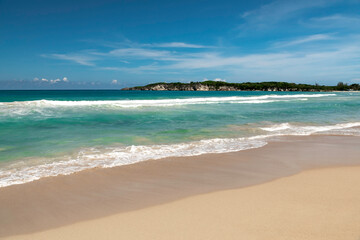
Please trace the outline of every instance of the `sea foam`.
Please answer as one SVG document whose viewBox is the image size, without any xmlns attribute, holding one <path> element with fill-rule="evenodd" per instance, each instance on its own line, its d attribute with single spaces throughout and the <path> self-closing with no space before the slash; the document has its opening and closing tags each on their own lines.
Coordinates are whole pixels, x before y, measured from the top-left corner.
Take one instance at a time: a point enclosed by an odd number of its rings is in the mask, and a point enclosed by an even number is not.
<svg viewBox="0 0 360 240">
<path fill-rule="evenodd" d="M 145 100 L 99 100 L 89 101 L 85 100 L 77 101 L 44 100 L 25 101 L 5 102 L 0 103 L 0 106 L 6 106 L 10 107 L 23 106 L 51 107 L 69 107 L 80 106 L 109 105 L 127 108 L 147 107 L 152 106 L 172 106 L 176 105 L 199 104 L 205 104 L 229 102 L 234 103 L 263 103 L 256 100 L 271 100 L 294 99 L 316 98 L 330 96 L 334 96 L 337 94 L 305 94 L 283 95 L 278 95 L 272 94 L 274 95 L 251 96 L 247 97 L 240 97 L 236 96 L 228 97 L 217 97 L 195 98 L 187 98 L 167 99 Z"/>
<path fill-rule="evenodd" d="M 42 116 L 50 116 L 58 113 L 62 110 L 77 109 L 94 109 L 101 108 L 102 110 L 107 109 L 115 110 L 120 109 L 131 109 L 157 107 L 168 107 L 205 104 L 207 105 L 212 104 L 262 104 L 276 102 L 299 101 L 305 101 L 309 98 L 318 98 L 332 96 L 336 96 L 336 94 L 292 94 L 294 95 L 286 94 L 282 95 L 272 94 L 267 95 L 242 97 L 238 96 L 224 97 L 185 98 L 145 100 L 95 100 L 87 101 L 89 100 L 71 101 L 49 100 L 20 101 L 10 102 L 0 102 L 0 117 L 13 116 L 23 116 L 31 114 L 38 114 Z"/>
<path fill-rule="evenodd" d="M 95 148 L 81 149 L 76 156 L 63 157 L 60 159 L 43 159 L 47 163 L 31 166 L 27 166 L 22 162 L 16 163 L 0 170 L 0 187 L 29 182 L 45 177 L 70 174 L 84 170 L 98 167 L 103 168 L 107 168 L 124 165 L 132 164 L 152 159 L 154 160 L 169 157 L 194 156 L 209 153 L 220 153 L 238 151 L 248 149 L 261 147 L 266 145 L 266 141 L 259 139 L 233 138 L 225 139 L 218 138 L 186 143 L 166 145 L 137 146 L 119 147 Z"/>
<path fill-rule="evenodd" d="M 330 133 L 333 131 L 341 130 L 350 128 L 359 127 L 360 127 L 360 122 L 353 122 L 349 123 L 341 123 L 333 125 L 319 126 L 304 126 L 287 123 L 276 124 L 268 127 L 262 127 L 261 129 L 272 133 L 272 135 L 310 135 L 319 132 L 325 132 Z"/>
</svg>

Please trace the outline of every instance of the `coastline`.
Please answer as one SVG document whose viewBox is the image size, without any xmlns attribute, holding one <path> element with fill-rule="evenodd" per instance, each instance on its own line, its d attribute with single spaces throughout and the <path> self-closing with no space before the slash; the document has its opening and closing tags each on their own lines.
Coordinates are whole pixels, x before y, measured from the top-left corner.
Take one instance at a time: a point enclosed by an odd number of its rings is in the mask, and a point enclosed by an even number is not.
<svg viewBox="0 0 360 240">
<path fill-rule="evenodd" d="M 271 181 L 307 170 L 317 168 L 360 165 L 359 153 L 360 137 L 348 136 L 303 136 L 301 137 L 284 137 L 261 148 L 247 150 L 233 153 L 209 154 L 192 157 L 181 157 L 142 162 L 136 164 L 106 169 L 93 169 L 66 176 L 61 176 L 45 178 L 29 183 L 0 188 L 0 223 L 0 237 L 31 233 L 73 224 L 79 222 L 133 211 L 174 201 L 195 195 L 209 193 L 229 189 L 239 189 Z"/>
</svg>

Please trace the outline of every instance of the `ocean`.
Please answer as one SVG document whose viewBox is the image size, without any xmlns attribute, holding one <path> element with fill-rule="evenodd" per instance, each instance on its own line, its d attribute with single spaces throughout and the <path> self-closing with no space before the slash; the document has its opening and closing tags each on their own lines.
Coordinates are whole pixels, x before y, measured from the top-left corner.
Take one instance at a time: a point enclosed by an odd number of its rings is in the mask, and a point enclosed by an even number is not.
<svg viewBox="0 0 360 240">
<path fill-rule="evenodd" d="M 209 153 L 222 153 L 262 147 L 281 136 L 323 134 L 352 135 L 360 136 L 360 92 L 322 92 L 318 93 L 300 92 L 187 92 L 83 90 L 59 91 L 0 91 L 0 187 L 29 182 L 45 177 L 73 173 L 87 169 L 98 167 L 107 168 L 149 160 L 175 156 L 191 156 Z"/>
</svg>

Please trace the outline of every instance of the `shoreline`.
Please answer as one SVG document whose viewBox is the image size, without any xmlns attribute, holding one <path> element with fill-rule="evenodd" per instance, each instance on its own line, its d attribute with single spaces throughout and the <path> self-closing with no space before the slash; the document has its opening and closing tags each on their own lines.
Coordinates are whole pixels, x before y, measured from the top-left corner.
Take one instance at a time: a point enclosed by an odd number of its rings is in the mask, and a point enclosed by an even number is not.
<svg viewBox="0 0 360 240">
<path fill-rule="evenodd" d="M 19 166 L 17 169 L 13 168 L 6 169 L 6 167 L 0 171 L 0 188 L 18 184 L 22 184 L 38 180 L 43 178 L 64 175 L 69 175 L 86 170 L 100 168 L 110 168 L 139 163 L 145 161 L 181 157 L 190 157 L 208 154 L 218 154 L 242 151 L 255 148 L 260 148 L 273 141 L 285 140 L 288 138 L 299 136 L 313 136 L 317 135 L 324 136 L 344 136 L 344 135 L 335 131 L 344 131 L 345 136 L 359 136 L 360 127 L 360 122 L 351 122 L 317 126 L 313 125 L 303 126 L 297 126 L 286 122 L 284 123 L 260 127 L 260 129 L 267 131 L 268 134 L 243 137 L 227 138 L 213 138 L 200 140 L 196 140 L 180 143 L 146 145 L 122 146 L 111 145 L 101 148 L 93 148 L 84 149 L 80 148 L 67 155 L 67 154 L 49 159 L 32 157 L 24 162 L 18 159 L 18 163 L 25 163 Z M 350 135 L 346 134 L 347 129 L 356 131 Z M 28 165 L 28 162 L 38 162 L 34 166 Z M 148 154 L 140 154 L 145 151 Z M 285 132 L 278 132 L 283 129 Z M 50 163 L 45 161 L 50 159 Z M 87 153 L 82 154 L 83 150 Z M 1 169 L 3 164 L 0 164 Z"/>
<path fill-rule="evenodd" d="M 360 165 L 360 160 L 355 157 L 360 155 L 360 137 L 348 136 L 303 136 L 283 138 L 276 142 L 272 142 L 261 148 L 245 150 L 238 152 L 215 154 L 208 154 L 191 157 L 180 157 L 141 162 L 135 164 L 105 169 L 93 169 L 65 176 L 50 177 L 23 184 L 0 188 L 0 225 L 0 237 L 37 232 L 59 227 L 84 221 L 145 208 L 171 202 L 191 196 L 229 189 L 237 189 L 260 184 L 291 175 L 310 169 L 331 167 Z"/>
</svg>

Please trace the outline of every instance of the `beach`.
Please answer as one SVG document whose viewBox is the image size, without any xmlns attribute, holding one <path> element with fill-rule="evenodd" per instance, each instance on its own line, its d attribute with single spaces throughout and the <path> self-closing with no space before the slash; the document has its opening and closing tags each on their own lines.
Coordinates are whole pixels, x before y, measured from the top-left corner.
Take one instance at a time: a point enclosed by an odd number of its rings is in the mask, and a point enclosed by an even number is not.
<svg viewBox="0 0 360 240">
<path fill-rule="evenodd" d="M 0 239 L 13 240 L 233 240 L 360 240 L 360 27 L 360 1 L 328 1 L 322 0 L 300 1 L 271 0 L 245 1 L 148 1 L 140 0 L 122 1 L 106 0 L 72 1 L 25 0 L 13 1 L 0 1 L 0 47 L 2 58 L 0 69 Z"/>
<path fill-rule="evenodd" d="M 245 1 L 120 1 L 106 0 L 72 1 L 25 0 L 13 1 L 0 1 L 0 51 L 2 56 L 0 76 L 0 240 L 99 240 L 331 240 L 360 240 L 360 27 L 360 1 L 328 1 L 322 0 L 300 1 L 271 0 Z"/>
<path fill-rule="evenodd" d="M 106 169 L 92 169 L 69 175 L 44 178 L 33 182 L 0 188 L 0 206 L 7 206 L 1 208 L 0 223 L 0 237 L 7 239 L 181 239 L 356 239 L 360 236 L 359 224 L 360 220 L 360 167 L 360 137 L 350 136 L 324 135 L 326 136 L 315 136 L 282 137 L 263 147 L 236 152 L 161 159 Z"/>
</svg>

